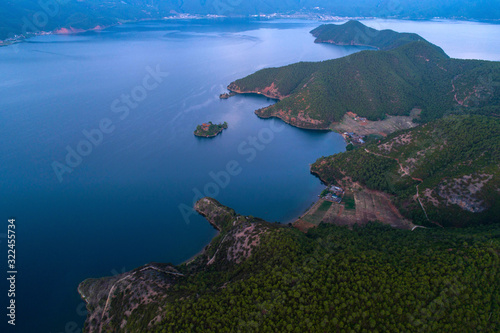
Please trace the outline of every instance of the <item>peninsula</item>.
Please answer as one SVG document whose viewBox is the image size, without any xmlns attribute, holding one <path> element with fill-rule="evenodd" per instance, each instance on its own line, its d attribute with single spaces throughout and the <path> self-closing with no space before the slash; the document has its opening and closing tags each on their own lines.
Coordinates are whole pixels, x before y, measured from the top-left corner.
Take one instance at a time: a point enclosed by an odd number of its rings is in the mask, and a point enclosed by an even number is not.
<svg viewBox="0 0 500 333">
<path fill-rule="evenodd" d="M 225 122 L 221 124 L 213 124 L 212 122 L 208 122 L 197 126 L 196 130 L 194 131 L 194 135 L 200 137 L 205 137 L 207 138 L 214 137 L 220 134 L 223 130 L 228 128 L 227 122 Z"/>
<path fill-rule="evenodd" d="M 500 225 L 467 230 L 433 229 L 400 230 L 378 224 L 371 224 L 351 230 L 329 224 L 323 224 L 305 234 L 294 228 L 239 214 L 211 198 L 203 198 L 195 204 L 195 209 L 220 232 L 197 258 L 180 266 L 152 263 L 117 276 L 85 280 L 77 288 L 88 309 L 84 332 L 180 332 L 184 331 L 225 332 L 247 331 L 274 332 L 334 332 L 345 330 L 372 332 L 412 331 L 415 326 L 434 331 L 474 331 L 478 326 L 489 332 L 496 332 L 500 327 L 500 310 L 487 295 L 498 297 L 500 279 L 496 278 L 499 269 Z"/>
<path fill-rule="evenodd" d="M 419 122 L 427 122 L 451 113 L 468 114 L 492 114 L 500 104 L 500 89 L 495 89 L 496 82 L 500 82 L 500 62 L 452 59 L 440 48 L 415 34 L 403 34 L 387 30 L 379 31 L 366 27 L 361 22 L 351 21 L 342 25 L 329 25 L 313 30 L 313 34 L 317 35 L 320 41 L 353 45 L 361 44 L 379 48 L 380 50 L 366 50 L 338 59 L 320 62 L 302 62 L 282 67 L 265 69 L 233 82 L 228 86 L 229 90 L 238 93 L 256 93 L 280 100 L 275 104 L 254 112 L 261 118 L 277 117 L 294 126 L 309 129 L 333 129 L 349 111 L 370 121 L 379 121 L 391 116 L 403 116 L 410 117 L 411 111 L 417 109 L 421 110 Z M 361 38 L 364 34 L 371 37 Z"/>
<path fill-rule="evenodd" d="M 390 30 L 377 30 L 369 27 L 358 21 L 352 20 L 342 25 L 329 24 L 320 26 L 310 32 L 316 38 L 315 43 L 329 43 L 337 45 L 351 45 L 372 47 L 381 50 L 390 50 L 411 42 L 418 41 L 425 41 L 425 39 L 414 33 L 401 33 Z"/>
</svg>

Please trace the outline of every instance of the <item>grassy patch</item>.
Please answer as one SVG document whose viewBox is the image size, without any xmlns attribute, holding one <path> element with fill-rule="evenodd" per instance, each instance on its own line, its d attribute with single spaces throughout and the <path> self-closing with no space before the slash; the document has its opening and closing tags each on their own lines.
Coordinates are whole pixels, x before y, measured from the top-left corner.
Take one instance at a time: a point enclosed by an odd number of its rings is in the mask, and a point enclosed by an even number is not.
<svg viewBox="0 0 500 333">
<path fill-rule="evenodd" d="M 384 139 L 385 138 L 381 135 L 377 134 L 370 134 L 365 137 L 365 142 L 376 142 L 376 141 Z"/>
<path fill-rule="evenodd" d="M 304 217 L 303 220 L 310 223 L 317 225 L 321 222 L 329 208 L 331 207 L 332 203 L 333 202 L 325 201 L 324 202 L 320 204 L 314 213 L 309 214 Z"/>
<path fill-rule="evenodd" d="M 326 201 L 324 202 L 319 206 L 317 211 L 326 212 L 331 207 L 332 203 L 333 202 Z"/>
<path fill-rule="evenodd" d="M 344 203 L 345 205 L 345 209 L 348 210 L 355 210 L 355 201 L 353 196 L 351 195 L 345 195 L 343 198 Z"/>
</svg>

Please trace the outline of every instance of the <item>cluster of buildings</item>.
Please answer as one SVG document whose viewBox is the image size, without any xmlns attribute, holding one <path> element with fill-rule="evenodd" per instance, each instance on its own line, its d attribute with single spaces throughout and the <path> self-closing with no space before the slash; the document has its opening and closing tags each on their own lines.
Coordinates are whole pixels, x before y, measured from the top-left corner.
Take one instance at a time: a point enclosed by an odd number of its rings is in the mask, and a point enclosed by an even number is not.
<svg viewBox="0 0 500 333">
<path fill-rule="evenodd" d="M 335 202 L 340 203 L 342 202 L 342 198 L 344 194 L 344 190 L 341 188 L 336 186 L 332 186 L 328 189 L 328 193 L 322 198 L 324 199 L 331 202 Z"/>
<path fill-rule="evenodd" d="M 345 114 L 349 117 L 350 117 L 357 122 L 361 122 L 365 123 L 368 122 L 367 118 L 365 117 L 359 117 L 357 114 L 350 111 Z"/>
<path fill-rule="evenodd" d="M 346 141 L 349 141 L 355 144 L 360 144 L 360 145 L 365 143 L 364 139 L 364 136 L 358 135 L 356 133 L 352 132 L 345 132 L 344 131 L 343 136 Z"/>
<path fill-rule="evenodd" d="M 362 122 L 366 122 L 368 121 L 367 118 L 363 117 L 356 117 L 358 116 L 354 117 L 354 120 L 357 121 Z"/>
<path fill-rule="evenodd" d="M 204 131 L 208 131 L 210 127 L 210 124 L 204 123 L 201 125 L 202 130 Z"/>
</svg>

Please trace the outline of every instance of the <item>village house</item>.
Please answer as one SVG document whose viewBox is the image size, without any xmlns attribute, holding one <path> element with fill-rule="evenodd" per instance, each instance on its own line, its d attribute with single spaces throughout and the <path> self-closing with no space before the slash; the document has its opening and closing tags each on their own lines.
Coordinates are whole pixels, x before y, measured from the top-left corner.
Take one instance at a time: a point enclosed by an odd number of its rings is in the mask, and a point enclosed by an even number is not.
<svg viewBox="0 0 500 333">
<path fill-rule="evenodd" d="M 359 144 L 363 144 L 366 142 L 363 140 L 363 136 L 357 135 L 356 133 L 352 132 L 345 132 L 344 131 L 343 136 L 346 140 L 350 139 L 352 143 Z"/>
<path fill-rule="evenodd" d="M 335 195 L 331 193 L 329 193 L 323 198 L 328 201 L 333 202 L 341 203 L 342 199 L 342 198 Z"/>
</svg>

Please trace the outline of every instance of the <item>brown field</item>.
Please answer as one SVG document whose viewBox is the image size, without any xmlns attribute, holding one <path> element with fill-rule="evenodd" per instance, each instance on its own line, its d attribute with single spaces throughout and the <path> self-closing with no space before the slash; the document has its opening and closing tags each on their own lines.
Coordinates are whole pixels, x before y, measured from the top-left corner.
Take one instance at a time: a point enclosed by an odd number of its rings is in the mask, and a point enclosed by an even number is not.
<svg viewBox="0 0 500 333">
<path fill-rule="evenodd" d="M 335 225 L 352 227 L 354 224 L 363 225 L 371 221 L 378 221 L 396 228 L 411 230 L 414 226 L 412 223 L 404 218 L 393 204 L 390 199 L 389 195 L 381 192 L 369 190 L 357 184 L 354 184 L 347 190 L 346 195 L 354 197 L 355 205 L 355 209 L 347 209 L 344 201 L 340 204 L 332 203 L 328 210 L 324 211 L 322 206 L 325 200 L 321 199 L 293 225 L 303 232 L 322 223 L 330 223 Z"/>
<path fill-rule="evenodd" d="M 294 223 L 294 227 L 295 227 L 304 232 L 306 232 L 311 228 L 318 226 L 322 222 L 325 215 L 331 208 L 334 204 L 325 200 L 320 199 L 302 216 Z"/>
<path fill-rule="evenodd" d="M 389 134 L 400 130 L 412 128 L 418 126 L 412 120 L 420 115 L 421 110 L 413 109 L 410 116 L 388 116 L 385 120 L 379 121 L 367 121 L 363 122 L 354 120 L 353 117 L 357 115 L 350 113 L 346 114 L 340 123 L 331 125 L 331 129 L 340 133 L 347 132 L 353 132 L 359 135 L 366 136 L 366 135 L 375 134 L 385 136 Z"/>
</svg>

